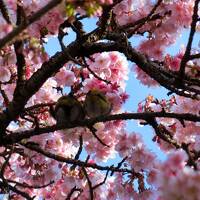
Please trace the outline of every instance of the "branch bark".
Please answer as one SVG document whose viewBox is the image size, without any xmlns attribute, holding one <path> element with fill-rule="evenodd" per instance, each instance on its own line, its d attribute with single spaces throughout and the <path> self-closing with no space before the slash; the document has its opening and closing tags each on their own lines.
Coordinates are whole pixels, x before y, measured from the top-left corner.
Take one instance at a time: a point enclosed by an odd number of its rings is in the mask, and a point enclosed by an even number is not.
<svg viewBox="0 0 200 200">
<path fill-rule="evenodd" d="M 139 120 L 143 120 L 147 121 L 150 119 L 158 117 L 167 118 L 173 118 L 177 119 L 181 121 L 185 120 L 186 121 L 200 122 L 200 116 L 195 115 L 187 113 L 173 113 L 159 112 L 155 112 L 153 113 L 125 113 L 106 116 L 101 116 L 96 118 L 86 119 L 82 121 L 71 124 L 64 127 L 59 127 L 55 125 L 51 126 L 47 126 L 42 128 L 33 129 L 25 131 L 12 133 L 8 135 L 5 135 L 0 142 L 1 147 L 2 146 L 19 142 L 23 139 L 26 139 L 36 135 L 39 135 L 47 133 L 56 131 L 57 130 L 73 128 L 78 127 L 88 127 L 94 125 L 95 123 L 102 122 L 106 122 L 116 120 L 133 120 L 131 119 Z"/>
</svg>

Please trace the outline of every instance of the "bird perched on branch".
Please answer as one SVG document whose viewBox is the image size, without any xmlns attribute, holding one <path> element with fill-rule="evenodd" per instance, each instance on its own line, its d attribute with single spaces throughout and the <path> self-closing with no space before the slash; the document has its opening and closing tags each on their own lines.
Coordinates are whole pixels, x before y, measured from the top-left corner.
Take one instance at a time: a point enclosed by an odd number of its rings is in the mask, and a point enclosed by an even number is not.
<svg viewBox="0 0 200 200">
<path fill-rule="evenodd" d="M 96 89 L 92 89 L 87 93 L 86 98 L 84 102 L 84 109 L 88 117 L 92 117 L 90 118 L 97 117 L 103 115 L 107 115 L 111 112 L 112 106 L 108 99 L 107 98 L 101 91 Z"/>
<path fill-rule="evenodd" d="M 70 95 L 60 97 L 57 102 L 55 106 L 55 108 L 53 113 L 55 120 L 56 118 L 57 124 L 62 126 L 66 124 L 70 124 L 72 122 L 83 120 L 85 116 L 83 107 L 82 106 L 81 102 L 78 101 L 73 95 L 69 94 Z"/>
</svg>

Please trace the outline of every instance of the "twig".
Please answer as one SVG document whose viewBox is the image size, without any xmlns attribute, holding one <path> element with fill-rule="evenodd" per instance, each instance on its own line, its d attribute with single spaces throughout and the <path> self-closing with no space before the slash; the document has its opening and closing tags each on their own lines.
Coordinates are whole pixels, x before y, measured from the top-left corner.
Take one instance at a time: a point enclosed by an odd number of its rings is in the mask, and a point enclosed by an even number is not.
<svg viewBox="0 0 200 200">
<path fill-rule="evenodd" d="M 93 191 L 94 190 L 102 185 L 106 182 L 109 172 L 109 169 L 106 173 L 104 180 L 101 182 L 92 187 Z"/>
<path fill-rule="evenodd" d="M 135 27 L 133 31 L 132 31 L 128 34 L 128 38 L 137 30 L 140 28 L 146 23 L 150 20 L 151 20 L 152 17 L 155 12 L 162 2 L 164 0 L 158 0 L 157 2 L 150 12 L 145 18 L 140 21 L 143 23 L 140 23 Z"/>
<path fill-rule="evenodd" d="M 12 24 L 11 20 L 10 19 L 9 13 L 5 3 L 4 0 L 0 0 L 0 8 L 2 15 L 8 24 Z"/>
<path fill-rule="evenodd" d="M 73 193 L 77 191 L 81 193 L 82 191 L 83 193 L 83 190 L 79 188 L 78 189 L 75 185 L 71 190 L 69 194 L 67 196 L 65 200 L 70 200 L 73 194 Z"/>
<path fill-rule="evenodd" d="M 191 27 L 188 41 L 186 48 L 185 53 L 181 61 L 179 72 L 180 73 L 180 77 L 182 80 L 185 74 L 185 68 L 186 64 L 188 61 L 190 57 L 190 53 L 192 45 L 194 35 L 196 31 L 196 24 L 198 20 L 198 5 L 200 1 L 198 0 L 196 0 L 194 5 L 193 12 Z"/>
<path fill-rule="evenodd" d="M 28 112 L 36 109 L 40 109 L 44 107 L 48 107 L 52 106 L 56 104 L 55 102 L 51 103 L 44 103 L 36 104 L 32 106 L 24 108 L 24 112 Z"/>
<path fill-rule="evenodd" d="M 120 168 L 124 162 L 125 162 L 128 157 L 127 156 L 125 157 L 121 160 L 122 161 L 118 163 L 117 168 L 120 169 Z M 114 172 L 111 172 L 111 176 L 113 176 Z"/>
<path fill-rule="evenodd" d="M 139 192 L 141 192 L 145 191 L 145 188 L 144 177 L 141 173 L 137 178 L 138 178 L 138 186 Z"/>
<path fill-rule="evenodd" d="M 163 125 L 156 123 L 158 122 L 154 119 L 156 118 L 149 118 L 147 121 L 146 119 L 147 123 L 148 123 L 153 127 L 157 136 L 166 142 L 170 144 L 176 148 L 179 149 L 181 148 L 181 144 L 180 144 L 172 138 L 174 137 L 172 135 Z"/>
<path fill-rule="evenodd" d="M 0 85 L 0 92 L 4 100 L 5 105 L 7 106 L 9 103 L 9 99 L 5 91 L 2 89 L 1 84 Z"/>
<path fill-rule="evenodd" d="M 29 149 L 41 154 L 47 157 L 58 161 L 61 162 L 69 164 L 74 164 L 80 167 L 90 168 L 95 169 L 102 171 L 108 171 L 108 170 L 112 172 L 112 171 L 122 173 L 128 173 L 132 174 L 132 175 L 137 177 L 138 173 L 134 172 L 134 170 L 132 170 L 124 168 L 120 168 L 120 169 L 116 167 L 110 166 L 104 166 L 98 165 L 94 163 L 90 163 L 78 160 L 68 158 L 48 152 L 40 148 L 39 146 L 30 144 L 31 143 L 26 143 L 28 144 L 21 144 L 24 146 Z"/>
<path fill-rule="evenodd" d="M 20 183 L 20 182 L 8 179 L 7 181 L 10 183 L 13 183 L 17 186 L 25 188 L 35 189 L 39 189 L 44 188 L 54 183 L 54 181 L 50 181 L 49 183 L 39 186 L 40 185 L 30 185 L 26 183 L 22 182 L 24 183 Z"/>
<path fill-rule="evenodd" d="M 93 189 L 92 182 L 90 180 L 86 170 L 83 166 L 82 169 L 82 170 L 85 176 L 88 183 L 90 198 L 90 200 L 93 200 L 94 198 Z"/>
<path fill-rule="evenodd" d="M 97 130 L 92 126 L 90 126 L 89 129 L 93 135 L 103 146 L 110 147 L 110 146 L 105 143 L 100 139 L 96 133 Z"/>
<path fill-rule="evenodd" d="M 109 81 L 105 79 L 104 79 L 99 76 L 92 70 L 91 69 L 84 58 L 83 59 L 84 65 L 82 65 L 82 66 L 87 68 L 88 70 L 95 78 L 108 84 L 111 84 L 111 81 Z"/>
<path fill-rule="evenodd" d="M 27 199 L 28 200 L 32 200 L 36 197 L 34 196 L 35 197 L 30 197 L 28 193 L 27 195 L 27 193 L 17 189 L 14 185 L 14 187 L 10 185 L 8 185 L 8 189 L 11 190 L 17 194 L 18 194 Z M 4 185 L 0 180 L 0 187 L 3 187 Z"/>
<path fill-rule="evenodd" d="M 9 159 L 10 159 L 13 152 L 13 145 L 12 148 L 9 153 L 7 157 L 6 159 L 5 157 L 5 162 L 2 164 L 0 174 L 2 181 L 2 182 L 4 185 L 4 187 L 8 188 L 9 184 L 8 186 L 8 181 L 7 180 L 4 176 L 4 175 L 7 165 L 9 165 Z"/>
<path fill-rule="evenodd" d="M 80 155 L 82 151 L 83 145 L 83 139 L 82 135 L 80 135 L 79 140 L 79 148 L 77 154 L 76 154 L 74 159 L 77 160 L 78 160 Z M 76 165 L 72 165 L 70 169 L 73 170 L 75 169 Z"/>
<path fill-rule="evenodd" d="M 195 157 L 196 156 L 192 155 L 192 151 L 189 150 L 189 145 L 184 143 L 180 144 L 174 139 L 173 140 L 173 136 L 171 132 L 165 128 L 166 127 L 162 125 L 157 123 L 157 121 L 153 118 L 150 119 L 146 121 L 154 128 L 154 129 L 157 136 L 169 144 L 173 146 L 177 149 L 183 149 L 187 154 L 189 158 L 188 161 L 188 165 L 193 166 L 195 170 L 196 168 L 197 170 L 197 166 L 195 162 Z"/>
</svg>

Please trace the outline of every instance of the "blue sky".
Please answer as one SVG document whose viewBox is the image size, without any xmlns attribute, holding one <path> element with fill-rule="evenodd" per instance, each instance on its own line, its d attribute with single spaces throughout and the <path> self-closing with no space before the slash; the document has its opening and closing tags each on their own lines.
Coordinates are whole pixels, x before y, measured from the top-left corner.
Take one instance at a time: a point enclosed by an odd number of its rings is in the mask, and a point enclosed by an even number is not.
<svg viewBox="0 0 200 200">
<path fill-rule="evenodd" d="M 127 85 L 126 90 L 130 97 L 127 102 L 124 106 L 123 109 L 126 111 L 132 112 L 136 112 L 138 103 L 143 100 L 150 94 L 154 96 L 159 99 L 165 98 L 169 98 L 167 96 L 167 92 L 168 92 L 165 88 L 161 87 L 157 87 L 151 88 L 144 86 L 136 79 L 134 74 L 131 70 L 133 63 L 129 63 L 130 71 L 129 76 L 129 80 L 127 81 Z M 128 131 L 131 132 L 133 131 L 141 134 L 143 137 L 145 144 L 154 152 L 155 152 L 159 159 L 164 159 L 165 155 L 160 151 L 157 145 L 156 145 L 152 142 L 153 132 L 152 128 L 148 126 L 143 127 L 139 126 L 138 127 L 137 121 L 132 120 L 128 122 L 127 127 Z M 175 44 L 169 47 L 166 51 L 166 52 L 170 52 L 170 54 L 175 55 L 179 50 L 181 45 L 186 45 L 187 40 L 189 31 L 185 30 L 184 30 L 182 34 L 177 40 Z M 53 55 L 58 51 L 60 51 L 60 47 L 57 38 L 50 38 L 47 44 L 45 47 L 49 55 Z M 92 30 L 95 28 L 96 24 L 96 19 L 92 18 L 91 19 L 87 19 L 83 20 L 84 28 L 87 32 Z M 69 35 L 65 37 L 64 41 L 65 45 L 69 44 L 71 42 L 75 39 L 75 34 L 71 32 L 70 33 Z M 135 45 L 141 41 L 141 37 L 137 36 L 130 41 L 134 41 L 134 45 Z M 198 43 L 198 39 L 196 36 L 195 38 L 195 45 L 196 47 Z"/>
</svg>

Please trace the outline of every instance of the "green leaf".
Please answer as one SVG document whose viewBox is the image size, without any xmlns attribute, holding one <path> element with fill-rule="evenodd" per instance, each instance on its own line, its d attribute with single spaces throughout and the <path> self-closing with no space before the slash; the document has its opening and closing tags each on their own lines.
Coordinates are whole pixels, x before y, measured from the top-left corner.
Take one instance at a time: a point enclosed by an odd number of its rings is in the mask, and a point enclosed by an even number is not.
<svg viewBox="0 0 200 200">
<path fill-rule="evenodd" d="M 67 4 L 66 5 L 66 15 L 69 16 L 73 16 L 75 12 L 75 8 L 74 5 L 73 5 L 69 3 Z"/>
</svg>

